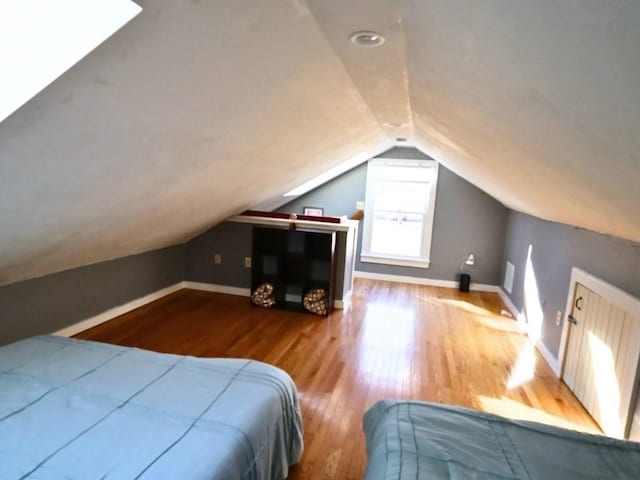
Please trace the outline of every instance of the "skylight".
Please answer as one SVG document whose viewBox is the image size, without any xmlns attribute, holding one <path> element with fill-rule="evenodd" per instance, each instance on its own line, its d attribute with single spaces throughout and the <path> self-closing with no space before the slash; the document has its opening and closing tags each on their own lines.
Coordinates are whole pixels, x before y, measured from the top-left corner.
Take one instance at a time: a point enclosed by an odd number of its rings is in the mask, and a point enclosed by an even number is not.
<svg viewBox="0 0 640 480">
<path fill-rule="evenodd" d="M 366 152 L 361 152 L 348 160 L 339 164 L 316 177 L 288 192 L 283 195 L 285 197 L 301 195 L 319 186 L 366 161 L 370 157 Z"/>
<path fill-rule="evenodd" d="M 0 122 L 6 118 L 137 15 L 143 8 L 129 0 L 0 0 Z"/>
</svg>

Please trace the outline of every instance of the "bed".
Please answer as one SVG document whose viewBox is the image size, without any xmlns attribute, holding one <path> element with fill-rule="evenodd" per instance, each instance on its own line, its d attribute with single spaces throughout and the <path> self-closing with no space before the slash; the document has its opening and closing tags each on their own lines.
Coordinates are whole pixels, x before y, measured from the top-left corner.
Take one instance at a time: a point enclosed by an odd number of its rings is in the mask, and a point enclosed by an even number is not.
<svg viewBox="0 0 640 480">
<path fill-rule="evenodd" d="M 156 353 L 138 349 L 52 336 L 38 336 L 0 347 L 0 479 L 110 479 L 209 479 L 281 479 L 287 476 L 288 468 L 299 461 L 303 449 L 301 416 L 295 386 L 289 376 L 281 370 L 261 362 L 239 359 L 208 359 Z"/>
<path fill-rule="evenodd" d="M 550 480 L 597 479 L 640 479 L 640 443 L 622 441 L 600 436 L 586 434 L 532 422 L 511 420 L 487 413 L 451 406 L 422 402 L 384 400 L 377 403 L 365 413 L 363 424 L 367 441 L 368 463 L 366 473 L 366 480 L 429 479 L 538 479 Z"/>
</svg>

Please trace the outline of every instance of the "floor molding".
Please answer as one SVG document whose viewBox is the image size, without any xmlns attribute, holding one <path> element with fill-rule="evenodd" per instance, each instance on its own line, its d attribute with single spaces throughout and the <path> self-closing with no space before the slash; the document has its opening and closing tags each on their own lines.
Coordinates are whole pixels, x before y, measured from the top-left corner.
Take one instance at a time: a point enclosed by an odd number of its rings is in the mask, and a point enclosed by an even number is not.
<svg viewBox="0 0 640 480">
<path fill-rule="evenodd" d="M 361 271 L 354 271 L 354 277 L 361 278 L 393 282 L 413 284 L 457 289 L 459 285 L 458 281 L 433 279 L 428 278 L 377 273 Z M 494 285 L 474 283 L 470 283 L 470 290 L 476 291 L 499 292 L 500 287 Z"/>
<path fill-rule="evenodd" d="M 53 335 L 69 337 L 100 324 L 152 302 L 177 291 L 183 288 L 183 281 L 151 293 L 139 298 L 118 306 L 109 309 L 97 315 L 93 316 L 54 332 Z"/>
<path fill-rule="evenodd" d="M 338 299 L 334 300 L 334 308 L 337 309 L 343 309 L 348 305 L 351 300 L 352 293 L 352 289 L 343 294 L 343 299 L 341 300 Z"/>
<path fill-rule="evenodd" d="M 69 337 L 145 305 L 184 288 L 246 297 L 250 297 L 250 289 L 223 285 L 200 282 L 183 281 L 175 284 L 113 308 L 54 332 L 53 335 Z M 448 288 L 458 288 L 458 282 L 452 281 L 374 273 L 358 271 L 354 271 L 354 277 Z M 499 286 L 471 283 L 470 288 L 474 291 L 496 292 L 524 330 L 526 325 L 526 317 L 515 306 L 511 300 Z M 557 376 L 561 376 L 559 362 L 542 342 L 538 340 L 536 347 Z M 349 301 L 349 295 L 343 300 L 335 300 L 334 308 L 342 310 Z"/>
<path fill-rule="evenodd" d="M 540 339 L 536 343 L 536 347 L 547 363 L 557 377 L 560 378 L 561 372 L 561 366 L 559 360 L 551 352 L 544 343 Z"/>
<path fill-rule="evenodd" d="M 126 303 L 107 310 L 97 315 L 88 318 L 71 325 L 52 333 L 54 335 L 69 337 L 108 321 L 116 317 L 129 312 L 177 291 L 183 289 L 189 289 L 219 293 L 238 296 L 249 297 L 251 292 L 249 288 L 245 288 L 199 282 L 183 281 L 162 289 Z M 349 299 L 344 300 L 335 300 L 334 304 L 334 308 L 342 310 Z"/>
<path fill-rule="evenodd" d="M 200 282 L 196 282 L 184 281 L 184 288 L 188 288 L 197 290 L 213 292 L 234 295 L 246 297 L 250 297 L 252 291 L 248 288 L 234 287 L 216 284 L 212 284 Z M 334 308 L 339 309 L 343 309 L 348 300 L 334 300 Z"/>
<path fill-rule="evenodd" d="M 517 322 L 519 327 L 521 328 L 523 332 L 526 332 L 526 318 L 524 314 L 520 312 L 510 298 L 504 291 L 502 288 L 499 288 L 497 293 L 512 315 Z"/>
<path fill-rule="evenodd" d="M 520 329 L 527 334 L 527 327 L 526 315 L 517 308 L 510 298 L 501 287 L 500 289 L 499 287 L 498 294 L 513 316 L 516 320 Z M 553 372 L 559 378 L 561 373 L 561 369 L 559 359 L 555 357 L 543 342 L 539 338 L 535 343 L 536 348 L 542 356 Z"/>
<path fill-rule="evenodd" d="M 183 288 L 226 294 L 247 297 L 251 296 L 251 292 L 249 288 L 236 287 L 223 285 L 200 282 L 186 281 L 182 282 Z"/>
</svg>

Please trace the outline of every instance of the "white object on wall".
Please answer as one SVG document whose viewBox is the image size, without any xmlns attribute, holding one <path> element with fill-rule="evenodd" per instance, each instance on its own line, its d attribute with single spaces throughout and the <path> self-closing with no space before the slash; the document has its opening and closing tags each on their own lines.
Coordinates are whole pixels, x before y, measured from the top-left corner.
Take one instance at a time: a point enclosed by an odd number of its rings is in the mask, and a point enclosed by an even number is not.
<svg viewBox="0 0 640 480">
<path fill-rule="evenodd" d="M 515 270 L 515 266 L 511 262 L 507 261 L 506 265 L 503 288 L 509 293 L 512 293 L 512 290 Z"/>
</svg>

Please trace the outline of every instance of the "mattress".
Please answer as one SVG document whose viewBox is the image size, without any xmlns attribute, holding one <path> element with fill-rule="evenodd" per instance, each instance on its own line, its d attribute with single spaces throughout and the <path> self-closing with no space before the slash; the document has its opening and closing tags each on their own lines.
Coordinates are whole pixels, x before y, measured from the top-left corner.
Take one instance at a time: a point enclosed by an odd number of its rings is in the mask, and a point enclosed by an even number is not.
<svg viewBox="0 0 640 480">
<path fill-rule="evenodd" d="M 429 479 L 538 479 L 542 480 L 605 479 L 640 479 L 640 443 L 623 441 L 526 421 L 517 421 L 490 414 L 458 407 L 422 402 L 384 400 L 375 404 L 364 416 L 364 427 L 367 444 L 368 462 L 366 472 L 366 480 Z"/>
<path fill-rule="evenodd" d="M 246 359 L 207 359 L 156 353 L 137 349 L 51 336 L 38 336 L 0 347 L 0 479 L 186 479 L 281 479 L 286 477 L 289 467 L 299 461 L 303 449 L 301 417 L 295 385 L 285 372 L 267 364 Z"/>
</svg>

